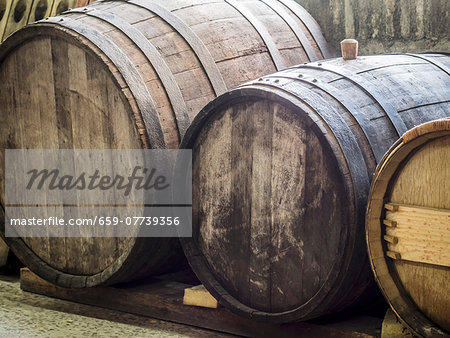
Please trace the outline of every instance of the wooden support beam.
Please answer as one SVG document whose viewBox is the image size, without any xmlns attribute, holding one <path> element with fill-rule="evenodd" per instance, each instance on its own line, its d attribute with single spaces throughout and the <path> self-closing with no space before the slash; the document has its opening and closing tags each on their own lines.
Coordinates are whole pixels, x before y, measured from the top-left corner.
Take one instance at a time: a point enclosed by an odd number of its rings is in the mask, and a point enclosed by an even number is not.
<svg viewBox="0 0 450 338">
<path fill-rule="evenodd" d="M 396 227 L 397 223 L 396 221 L 389 220 L 385 219 L 384 221 L 383 219 L 383 224 L 390 227 Z"/>
<path fill-rule="evenodd" d="M 57 298 L 134 314 L 185 324 L 247 337 L 335 337 L 364 338 L 378 337 L 382 319 L 362 315 L 336 316 L 336 318 L 329 316 L 306 322 L 293 323 L 279 325 L 253 321 L 239 316 L 222 307 L 215 309 L 200 307 L 188 307 L 182 304 L 183 294 L 186 289 L 193 289 L 187 284 L 164 280 L 164 277 L 149 279 L 144 282 L 137 282 L 119 286 L 109 287 L 96 287 L 76 289 L 61 288 L 43 280 L 25 267 L 21 272 L 21 286 L 22 290 Z"/>
<path fill-rule="evenodd" d="M 385 205 L 386 213 L 386 218 L 382 223 L 386 225 L 384 239 L 388 244 L 388 250 L 387 255 L 392 258 L 418 262 L 443 266 L 450 267 L 450 210 L 444 209 L 429 208 L 418 206 L 389 203 Z"/>
<path fill-rule="evenodd" d="M 209 293 L 203 285 L 198 285 L 184 290 L 183 304 L 186 305 L 196 306 L 210 308 L 217 308 L 218 304 L 217 300 Z"/>
<path fill-rule="evenodd" d="M 388 203 L 386 204 L 385 205 L 385 209 L 391 211 L 392 211 L 394 212 L 398 210 L 398 205 Z"/>
<path fill-rule="evenodd" d="M 385 235 L 384 236 L 384 240 L 388 242 L 393 244 L 397 244 L 398 242 L 398 238 L 393 236 Z"/>
</svg>

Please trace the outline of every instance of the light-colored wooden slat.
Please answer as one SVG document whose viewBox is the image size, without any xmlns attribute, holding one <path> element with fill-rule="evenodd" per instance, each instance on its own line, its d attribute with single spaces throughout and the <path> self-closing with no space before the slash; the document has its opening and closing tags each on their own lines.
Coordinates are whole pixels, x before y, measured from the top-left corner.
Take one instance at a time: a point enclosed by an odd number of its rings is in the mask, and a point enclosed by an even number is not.
<svg viewBox="0 0 450 338">
<path fill-rule="evenodd" d="M 388 250 L 399 253 L 402 260 L 413 261 L 450 267 L 450 210 L 445 209 L 429 208 L 414 206 L 394 204 L 388 204 L 384 206 L 389 210 L 386 213 L 386 219 L 382 222 L 387 225 L 384 240 L 388 242 Z M 387 224 L 396 223 L 395 228 Z"/>
<path fill-rule="evenodd" d="M 383 224 L 389 227 L 396 227 L 397 223 L 396 221 L 389 220 L 385 219 L 384 221 L 383 219 Z"/>
<path fill-rule="evenodd" d="M 401 259 L 401 255 L 399 253 L 391 251 L 387 251 L 386 254 L 389 257 L 393 259 Z"/>
<path fill-rule="evenodd" d="M 388 204 L 385 204 L 385 209 L 391 211 L 397 211 L 398 209 L 398 205 L 390 203 L 386 203 Z"/>
<path fill-rule="evenodd" d="M 217 300 L 209 293 L 203 285 L 198 285 L 193 287 L 184 289 L 183 304 L 186 305 L 196 306 L 210 308 L 217 308 L 218 304 Z"/>
<path fill-rule="evenodd" d="M 393 236 L 385 235 L 384 236 L 384 240 L 388 242 L 393 244 L 397 244 L 398 242 L 398 238 Z"/>
</svg>

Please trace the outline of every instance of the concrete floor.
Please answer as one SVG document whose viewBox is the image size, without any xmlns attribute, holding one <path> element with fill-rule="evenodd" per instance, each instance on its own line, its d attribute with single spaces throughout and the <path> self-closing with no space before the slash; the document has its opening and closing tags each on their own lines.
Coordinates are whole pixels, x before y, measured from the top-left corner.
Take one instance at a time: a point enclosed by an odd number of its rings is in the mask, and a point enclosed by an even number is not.
<svg viewBox="0 0 450 338">
<path fill-rule="evenodd" d="M 76 337 L 106 337 L 110 338 L 117 337 L 123 338 L 154 337 L 231 337 L 227 335 L 215 332 L 138 316 L 46 297 L 22 291 L 19 286 L 19 279 L 15 277 L 0 276 L 0 337 L 4 338 L 15 337 L 59 337 L 63 338 Z"/>
</svg>

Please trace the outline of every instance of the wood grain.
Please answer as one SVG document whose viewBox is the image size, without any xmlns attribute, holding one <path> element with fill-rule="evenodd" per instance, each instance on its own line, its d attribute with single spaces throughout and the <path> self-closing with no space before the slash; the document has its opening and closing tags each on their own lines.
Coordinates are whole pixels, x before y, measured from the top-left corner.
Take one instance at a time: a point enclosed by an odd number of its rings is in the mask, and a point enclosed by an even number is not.
<svg viewBox="0 0 450 338">
<path fill-rule="evenodd" d="M 95 2 L 81 9 L 66 12 L 56 17 L 28 26 L 3 43 L 0 53 L 0 80 L 7 90 L 0 92 L 0 102 L 5 108 L 1 113 L 2 119 L 0 149 L 28 148 L 62 149 L 92 149 L 177 148 L 190 122 L 205 104 L 226 89 L 276 70 L 266 42 L 270 41 L 271 52 L 280 56 L 277 64 L 288 66 L 324 57 L 315 41 L 323 37 L 315 23 L 313 36 L 307 26 L 287 6 L 291 1 L 271 7 L 260 1 L 238 3 L 246 17 L 227 1 L 150 0 Z M 16 242 L 12 248 L 31 269 L 47 280 L 68 287 L 81 287 L 107 283 L 121 282 L 187 265 L 176 239 L 93 239 L 81 238 L 36 238 L 9 240 Z M 52 0 L 52 14 L 70 7 L 86 5 L 86 1 Z M 248 19 L 249 15 L 260 31 L 264 31 L 265 40 Z M 306 12 L 302 12 L 302 20 L 310 18 Z M 241 147 L 237 137 L 234 146 Z M 6 203 L 1 189 L 2 204 Z"/>
<path fill-rule="evenodd" d="M 411 205 L 398 205 L 398 210 L 394 212 L 386 212 L 386 220 L 395 222 L 395 226 L 390 226 L 386 231 L 385 240 L 389 241 L 388 250 L 396 252 L 400 254 L 402 260 L 413 261 L 450 267 L 450 250 L 448 250 L 450 243 L 450 209 L 438 209 L 419 207 Z M 386 240 L 388 235 L 391 240 Z"/>
</svg>

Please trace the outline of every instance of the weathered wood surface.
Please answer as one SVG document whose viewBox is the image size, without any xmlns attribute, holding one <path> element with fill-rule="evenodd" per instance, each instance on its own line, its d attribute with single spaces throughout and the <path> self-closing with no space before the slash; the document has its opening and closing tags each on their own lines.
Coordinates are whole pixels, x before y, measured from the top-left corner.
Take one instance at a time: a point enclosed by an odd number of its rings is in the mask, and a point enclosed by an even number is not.
<svg viewBox="0 0 450 338">
<path fill-rule="evenodd" d="M 207 289 L 223 304 L 239 314 L 265 321 L 290 321 L 304 319 L 343 309 L 368 293 L 373 280 L 366 251 L 364 225 L 366 204 L 371 179 L 377 163 L 401 134 L 418 123 L 450 115 L 450 94 L 449 57 L 441 55 L 385 55 L 359 58 L 350 62 L 339 59 L 300 65 L 248 83 L 216 99 L 199 114 L 188 131 L 181 146 L 193 149 L 193 211 L 193 238 L 182 239 L 182 244 L 191 266 Z"/>
<path fill-rule="evenodd" d="M 448 265 L 449 247 L 448 241 L 450 221 L 449 217 L 450 209 L 450 118 L 427 123 L 411 130 L 398 140 L 386 154 L 376 171 L 370 194 L 366 222 L 367 240 L 372 267 L 380 287 L 391 306 L 405 325 L 419 336 L 447 336 L 450 331 L 449 313 L 450 309 L 450 269 Z M 397 239 L 390 243 L 384 243 L 386 235 Z M 385 219 L 397 222 L 396 224 L 382 222 Z M 406 216 L 408 221 L 404 222 Z"/>
<path fill-rule="evenodd" d="M 1 118 L 0 148 L 93 149 L 177 148 L 180 140 L 192 119 L 205 104 L 228 89 L 282 67 L 330 56 L 319 28 L 309 14 L 293 1 L 190 1 L 184 0 L 156 1 L 99 1 L 81 9 L 75 9 L 60 16 L 39 22 L 25 28 L 4 42 L 0 51 L 0 80 L 3 89 L 0 94 Z M 129 280 L 186 264 L 177 240 L 146 239 L 30 238 L 26 239 L 8 239 L 11 248 L 31 269 L 47 280 L 68 287 L 81 287 Z M 4 205 L 4 191 L 0 201 Z"/>
<path fill-rule="evenodd" d="M 218 304 L 217 300 L 209 293 L 203 285 L 198 285 L 193 287 L 185 288 L 183 298 L 183 304 L 186 305 L 203 307 L 208 308 L 217 308 Z"/>
<path fill-rule="evenodd" d="M 248 337 L 296 337 L 300 335 L 304 337 L 380 337 L 382 319 L 363 315 L 343 315 L 338 318 L 326 318 L 319 320 L 294 324 L 274 325 L 254 322 L 236 315 L 224 308 L 210 309 L 194 306 L 183 305 L 183 290 L 191 285 L 160 279 L 153 279 L 143 283 L 136 283 L 125 286 L 107 287 L 98 287 L 82 289 L 67 289 L 53 285 L 40 278 L 27 269 L 21 269 L 21 286 L 22 290 L 57 298 L 106 308 L 159 319 L 165 320 Z"/>
</svg>

